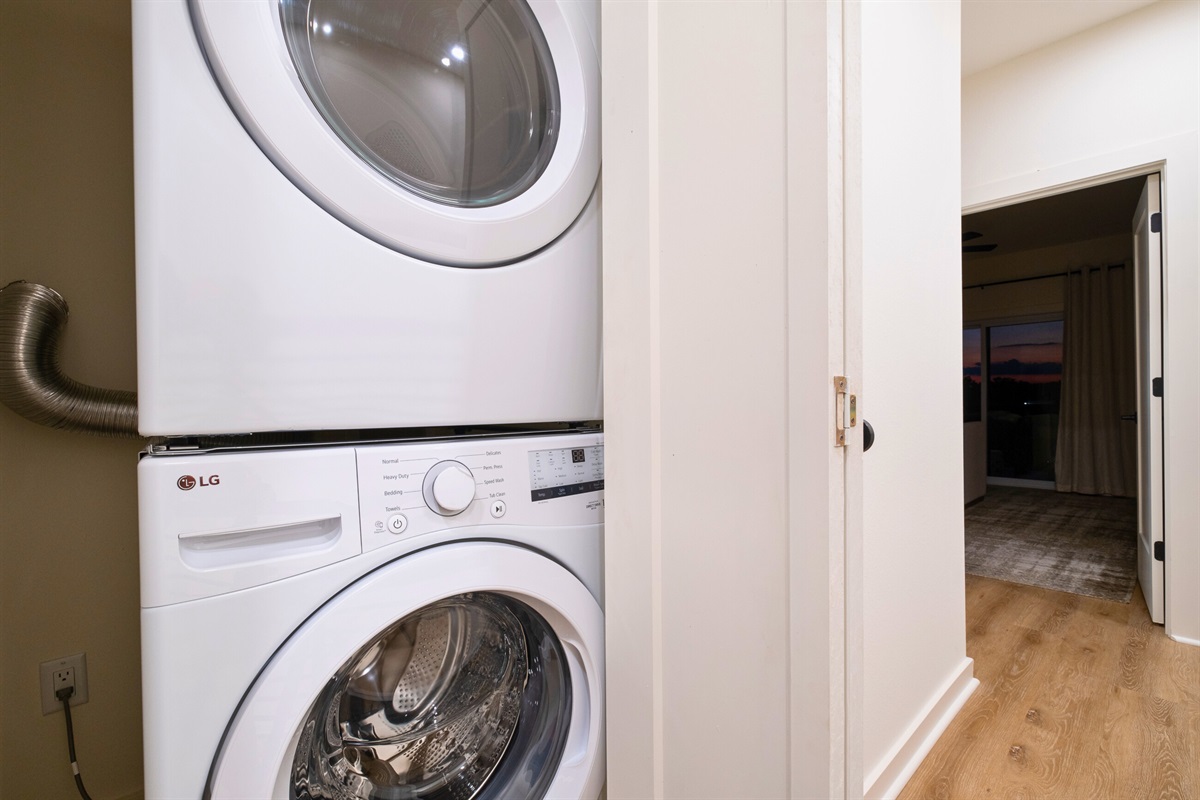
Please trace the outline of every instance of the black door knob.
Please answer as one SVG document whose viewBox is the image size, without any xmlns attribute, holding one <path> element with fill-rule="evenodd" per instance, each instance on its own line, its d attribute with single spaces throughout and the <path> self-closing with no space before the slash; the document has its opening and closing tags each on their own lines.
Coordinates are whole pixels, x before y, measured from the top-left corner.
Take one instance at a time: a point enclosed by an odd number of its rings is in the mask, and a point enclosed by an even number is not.
<svg viewBox="0 0 1200 800">
<path fill-rule="evenodd" d="M 873 428 L 869 422 L 864 419 L 863 422 L 863 448 L 864 452 L 871 448 L 875 440 L 875 436 Z"/>
</svg>

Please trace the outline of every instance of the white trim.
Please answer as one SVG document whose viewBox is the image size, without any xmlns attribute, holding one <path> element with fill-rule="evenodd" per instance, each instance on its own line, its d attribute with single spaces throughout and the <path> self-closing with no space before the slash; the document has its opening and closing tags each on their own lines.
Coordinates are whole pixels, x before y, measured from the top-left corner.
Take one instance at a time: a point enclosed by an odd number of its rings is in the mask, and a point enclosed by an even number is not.
<svg viewBox="0 0 1200 800">
<path fill-rule="evenodd" d="M 1109 167 L 1110 171 L 1096 173 L 1083 177 L 1050 184 L 1038 183 L 1029 188 L 1017 189 L 1018 186 L 1028 186 L 1027 175 L 976 188 L 976 194 L 985 198 L 969 204 L 964 204 L 962 212 L 964 216 L 984 211 L 1010 206 L 1108 184 L 1131 178 L 1144 176 L 1163 171 L 1165 159 L 1123 168 L 1111 168 L 1108 158 L 1101 158 L 1075 162 L 1079 164 L 1096 163 L 1097 168 Z M 1007 186 L 1012 186 L 1012 194 L 1002 194 Z M 964 188 L 964 202 L 970 191 Z M 1061 170 L 1066 171 L 1074 165 L 1065 165 Z M 1034 176 L 1045 176 L 1041 171 Z"/>
<path fill-rule="evenodd" d="M 1187 645 L 1200 647 L 1200 639 L 1193 639 L 1181 636 L 1170 634 L 1168 634 L 1169 638 L 1177 642 Z"/>
<path fill-rule="evenodd" d="M 848 392 L 864 396 L 866 328 L 864 324 L 867 196 L 864 105 L 866 101 L 864 3 L 841 1 L 840 19 L 829 26 L 828 51 L 840 42 L 839 87 L 831 90 L 826 125 L 831 130 L 826 156 L 841 156 L 841 174 L 829 176 L 829 218 L 842 224 L 829 236 L 830 256 L 840 257 L 840 265 L 832 260 L 828 264 L 830 373 L 848 377 Z M 867 681 L 865 634 L 867 602 L 865 579 L 867 543 L 863 438 L 864 425 L 848 429 L 844 448 L 827 448 L 829 565 L 828 609 L 842 614 L 842 620 L 833 620 L 829 646 L 842 645 L 841 659 L 831 652 L 829 701 L 841 701 L 841 708 L 832 708 L 831 719 L 841 721 L 843 740 L 829 750 L 829 758 L 841 768 L 840 790 L 845 800 L 858 800 L 863 783 L 868 722 L 864 698 Z M 789 238 L 789 257 L 799 270 L 810 273 L 813 250 L 802 230 L 793 230 Z M 805 513 L 790 512 L 798 535 L 794 553 L 802 559 L 813 551 L 801 545 L 812 538 Z M 815 460 L 805 451 L 791 450 L 794 480 L 805 481 Z M 803 347 L 804 328 L 793 321 L 805 315 L 799 303 L 788 315 L 795 349 Z M 792 154 L 802 143 L 792 139 L 794 127 L 789 125 L 789 162 L 803 170 L 805 162 Z M 826 389 L 826 425 L 836 407 L 833 393 Z M 811 284 L 795 275 L 790 291 L 804 292 Z M 808 681 L 806 660 L 795 660 L 799 681 Z M 793 378 L 791 391 L 808 392 L 803 382 Z M 802 115 L 812 113 L 809 101 L 799 103 Z M 796 571 L 807 580 L 821 575 Z M 793 649 L 812 645 L 793 641 Z M 840 136 L 832 130 L 838 121 L 841 125 Z M 841 120 L 832 118 L 835 107 Z M 809 614 L 808 608 L 793 613 Z M 835 99 L 840 89 L 841 105 Z M 842 509 L 834 508 L 840 498 Z"/>
<path fill-rule="evenodd" d="M 973 675 L 973 659 L 965 658 L 959 668 L 949 679 L 890 751 L 888 756 L 874 769 L 865 782 L 864 796 L 869 800 L 882 800 L 897 796 L 980 683 Z"/>
</svg>

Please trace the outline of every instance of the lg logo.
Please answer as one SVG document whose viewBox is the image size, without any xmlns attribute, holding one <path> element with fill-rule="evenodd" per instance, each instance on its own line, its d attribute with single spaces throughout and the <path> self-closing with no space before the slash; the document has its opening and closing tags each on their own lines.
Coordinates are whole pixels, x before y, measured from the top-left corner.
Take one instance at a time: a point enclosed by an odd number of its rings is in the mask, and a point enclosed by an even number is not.
<svg viewBox="0 0 1200 800">
<path fill-rule="evenodd" d="M 198 479 L 190 475 L 183 475 L 177 481 L 177 485 L 179 489 L 186 491 L 192 490 L 198 486 L 203 487 L 220 485 L 220 475 L 202 476 Z"/>
</svg>

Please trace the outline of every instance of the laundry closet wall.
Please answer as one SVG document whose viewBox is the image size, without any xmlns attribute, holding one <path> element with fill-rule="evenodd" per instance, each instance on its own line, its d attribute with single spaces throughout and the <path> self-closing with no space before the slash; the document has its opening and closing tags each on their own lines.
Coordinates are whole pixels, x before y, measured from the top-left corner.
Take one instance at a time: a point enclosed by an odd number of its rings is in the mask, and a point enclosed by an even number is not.
<svg viewBox="0 0 1200 800">
<path fill-rule="evenodd" d="M 76 797 L 67 751 L 63 713 L 41 715 L 38 662 L 82 651 L 87 653 L 90 701 L 73 709 L 79 761 L 91 795 L 108 800 L 139 797 L 142 777 L 137 521 L 135 467 L 140 443 L 63 432 L 37 426 L 0 406 L 0 709 L 0 799 Z M 127 0 L 4 0 L 0 5 L 0 28 L 6 37 L 0 51 L 0 285 L 22 278 L 58 289 L 70 302 L 71 316 L 62 349 L 62 365 L 70 376 L 93 385 L 129 389 L 136 386 L 135 358 L 130 7 Z"/>
</svg>

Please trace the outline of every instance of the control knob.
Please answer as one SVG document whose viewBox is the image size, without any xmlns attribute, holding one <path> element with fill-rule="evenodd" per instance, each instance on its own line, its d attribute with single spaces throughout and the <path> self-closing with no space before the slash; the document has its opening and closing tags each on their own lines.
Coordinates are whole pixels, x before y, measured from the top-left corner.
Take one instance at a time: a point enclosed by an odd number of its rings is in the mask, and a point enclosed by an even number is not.
<svg viewBox="0 0 1200 800">
<path fill-rule="evenodd" d="M 426 474 L 423 484 L 423 496 L 430 509 L 441 516 L 454 516 L 468 508 L 475 498 L 476 483 L 473 475 L 468 467 L 458 461 L 442 461 L 432 467 Z"/>
</svg>

